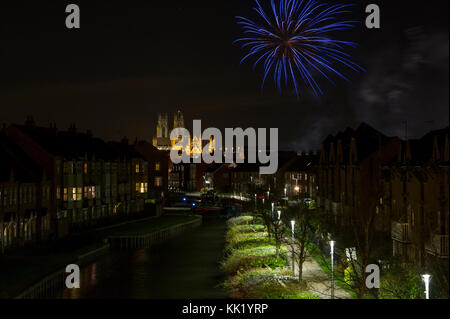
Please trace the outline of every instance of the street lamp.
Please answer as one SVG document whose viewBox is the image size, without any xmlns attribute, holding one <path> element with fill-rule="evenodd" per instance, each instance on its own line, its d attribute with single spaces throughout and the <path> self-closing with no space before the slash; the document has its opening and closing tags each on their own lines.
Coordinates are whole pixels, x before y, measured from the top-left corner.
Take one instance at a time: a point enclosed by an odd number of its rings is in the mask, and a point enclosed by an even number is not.
<svg viewBox="0 0 450 319">
<path fill-rule="evenodd" d="M 292 236 L 291 235 L 292 239 L 292 269 L 295 275 L 295 265 L 294 248 L 294 231 L 295 221 L 293 220 L 291 220 Z M 281 213 L 281 211 L 277 211 L 279 212 L 280 215 Z"/>
<path fill-rule="evenodd" d="M 425 295 L 426 299 L 429 299 L 429 289 L 430 277 L 432 277 L 428 274 L 424 274 L 423 276 L 422 274 L 422 278 L 425 284 Z"/>
<path fill-rule="evenodd" d="M 299 186 L 296 185 L 294 189 L 297 195 L 297 204 L 298 206 L 299 196 L 299 190 L 300 190 Z"/>
<path fill-rule="evenodd" d="M 331 240 L 333 241 L 330 241 L 331 255 L 331 299 L 334 299 L 334 249 L 335 241 Z"/>
<path fill-rule="evenodd" d="M 272 202 L 271 205 L 271 214 L 273 220 L 274 217 L 274 202 Z"/>
</svg>

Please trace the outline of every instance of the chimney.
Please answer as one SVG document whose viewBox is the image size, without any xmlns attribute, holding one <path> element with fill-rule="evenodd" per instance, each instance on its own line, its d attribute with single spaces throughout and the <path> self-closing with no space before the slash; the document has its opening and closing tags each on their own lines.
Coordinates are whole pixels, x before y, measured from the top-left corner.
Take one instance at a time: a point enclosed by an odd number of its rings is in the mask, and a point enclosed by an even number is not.
<svg viewBox="0 0 450 319">
<path fill-rule="evenodd" d="M 71 123 L 69 127 L 68 131 L 72 133 L 76 133 L 76 127 L 74 123 Z"/>
<path fill-rule="evenodd" d="M 50 128 L 51 128 L 55 136 L 57 135 L 57 133 L 56 122 L 51 122 L 50 124 Z"/>
</svg>

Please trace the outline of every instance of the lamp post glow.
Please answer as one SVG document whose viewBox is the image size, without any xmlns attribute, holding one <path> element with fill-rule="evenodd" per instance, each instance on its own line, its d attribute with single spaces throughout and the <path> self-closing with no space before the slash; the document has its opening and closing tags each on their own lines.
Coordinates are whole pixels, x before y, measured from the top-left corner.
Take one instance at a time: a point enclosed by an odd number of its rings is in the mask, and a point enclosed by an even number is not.
<svg viewBox="0 0 450 319">
<path fill-rule="evenodd" d="M 278 221 L 280 221 L 281 211 L 282 210 L 279 210 L 277 211 L 278 215 Z"/>
<path fill-rule="evenodd" d="M 294 231 L 295 221 L 293 220 L 291 220 L 292 236 L 291 235 L 292 239 L 292 269 L 295 275 L 295 261 L 294 252 L 295 254 L 294 247 Z M 279 211 L 279 215 L 281 212 L 282 211 Z"/>
<path fill-rule="evenodd" d="M 274 218 L 274 202 L 272 202 L 271 205 L 271 211 L 272 221 Z"/>
<path fill-rule="evenodd" d="M 425 289 L 424 294 L 425 292 L 425 298 L 428 299 L 429 299 L 429 287 L 430 277 L 432 277 L 428 274 L 424 274 L 423 276 L 422 274 L 422 278 L 425 284 Z"/>
<path fill-rule="evenodd" d="M 334 249 L 335 241 L 330 241 L 331 255 L 331 299 L 334 299 Z"/>
</svg>

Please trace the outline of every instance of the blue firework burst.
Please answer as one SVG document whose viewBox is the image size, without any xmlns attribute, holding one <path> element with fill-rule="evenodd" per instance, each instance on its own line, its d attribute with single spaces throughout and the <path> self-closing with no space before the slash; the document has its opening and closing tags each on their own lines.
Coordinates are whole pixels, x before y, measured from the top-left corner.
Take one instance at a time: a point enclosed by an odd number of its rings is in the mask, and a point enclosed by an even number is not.
<svg viewBox="0 0 450 319">
<path fill-rule="evenodd" d="M 298 97 L 301 82 L 310 87 L 316 96 L 324 94 L 315 78 L 318 75 L 325 78 L 333 84 L 332 74 L 349 82 L 349 79 L 336 69 L 338 64 L 357 72 L 365 70 L 351 60 L 351 56 L 344 51 L 349 47 L 357 47 L 356 43 L 338 40 L 331 38 L 330 33 L 336 31 L 353 29 L 359 21 L 344 21 L 338 18 L 344 14 L 350 13 L 351 4 L 340 4 L 328 5 L 315 0 L 280 0 L 276 5 L 275 0 L 271 0 L 271 11 L 268 15 L 257 0 L 254 10 L 258 13 L 259 21 L 256 22 L 241 16 L 237 16 L 238 24 L 242 26 L 245 37 L 236 40 L 235 42 L 241 43 L 241 47 L 248 50 L 241 63 L 250 58 L 256 59 L 253 65 L 253 69 L 259 64 L 263 65 L 264 73 L 261 88 L 263 88 L 266 79 L 272 71 L 276 88 L 281 92 L 283 81 L 285 86 L 292 84 Z"/>
</svg>

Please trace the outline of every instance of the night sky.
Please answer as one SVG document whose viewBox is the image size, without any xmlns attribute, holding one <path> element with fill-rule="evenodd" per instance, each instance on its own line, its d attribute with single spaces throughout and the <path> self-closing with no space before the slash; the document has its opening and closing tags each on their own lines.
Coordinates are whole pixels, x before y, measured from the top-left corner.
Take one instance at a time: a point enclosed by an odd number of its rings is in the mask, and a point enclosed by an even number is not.
<svg viewBox="0 0 450 319">
<path fill-rule="evenodd" d="M 302 96 L 298 101 L 293 91 L 277 92 L 269 81 L 261 92 L 262 70 L 253 71 L 250 64 L 238 65 L 244 53 L 233 41 L 241 35 L 240 27 L 236 25 L 235 15 L 252 16 L 253 0 L 107 1 L 87 0 L 59 1 L 33 0 L 0 4 L 0 58 L 0 121 L 4 123 L 23 123 L 26 115 L 33 115 L 37 124 L 45 126 L 54 121 L 59 129 L 65 129 L 74 121 L 80 131 L 92 129 L 95 136 L 116 140 L 123 137 L 151 139 L 155 133 L 156 113 L 183 110 L 187 123 L 201 118 L 203 127 L 278 127 L 281 148 L 298 150 L 319 149 L 321 141 L 328 135 L 365 121 L 386 134 L 404 137 L 405 131 L 403 121 L 408 120 L 408 137 L 419 137 L 430 130 L 447 126 L 449 114 L 449 73 L 448 0 L 413 1 L 409 0 L 383 1 L 356 1 L 354 18 L 364 21 L 366 4 L 375 3 L 381 7 L 381 30 L 367 29 L 363 24 L 354 30 L 340 34 L 340 38 L 359 43 L 360 47 L 351 51 L 354 61 L 367 69 L 366 73 L 346 73 L 352 82 L 338 81 L 336 88 L 324 80 L 320 82 L 325 94 L 318 99 L 307 89 L 301 88 Z M 81 11 L 81 30 L 70 30 L 65 27 L 65 6 L 70 3 L 79 4 Z"/>
</svg>

